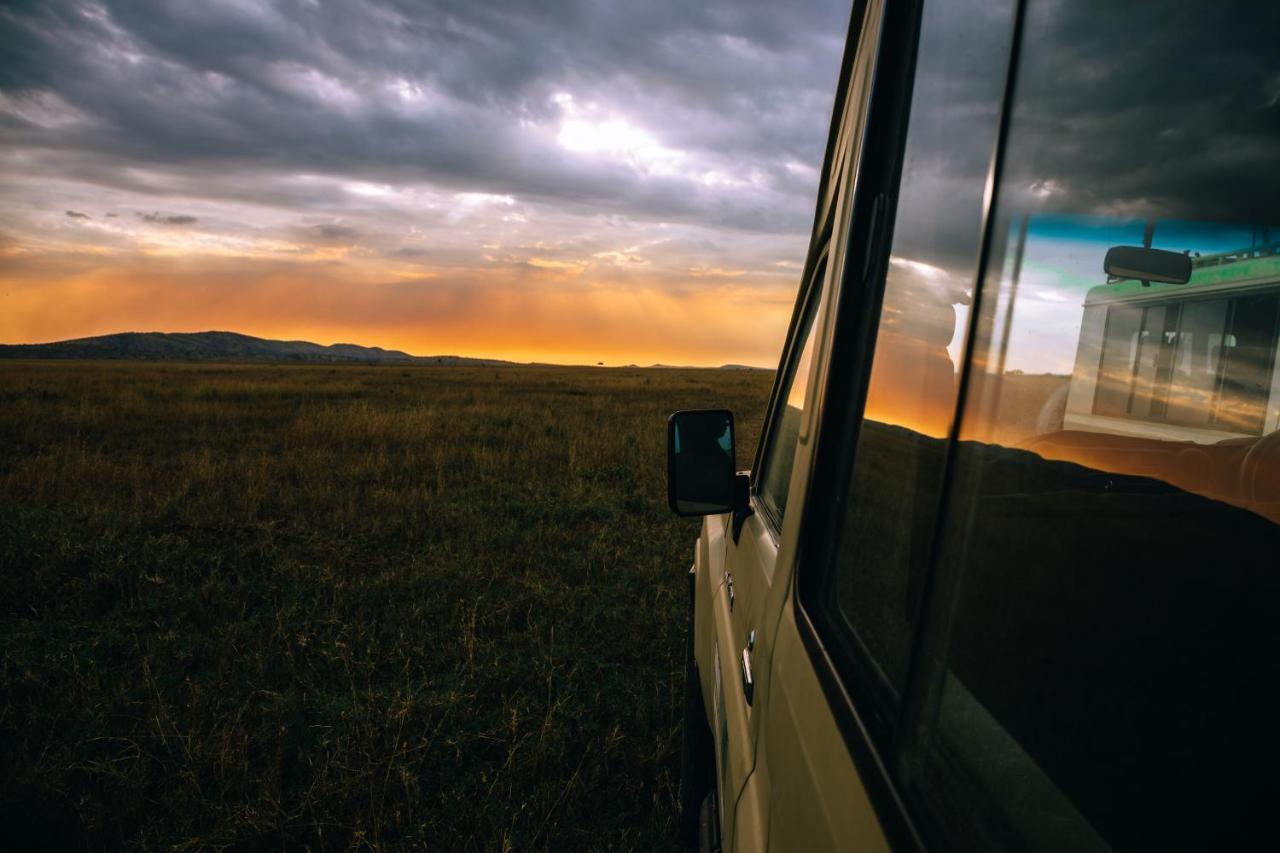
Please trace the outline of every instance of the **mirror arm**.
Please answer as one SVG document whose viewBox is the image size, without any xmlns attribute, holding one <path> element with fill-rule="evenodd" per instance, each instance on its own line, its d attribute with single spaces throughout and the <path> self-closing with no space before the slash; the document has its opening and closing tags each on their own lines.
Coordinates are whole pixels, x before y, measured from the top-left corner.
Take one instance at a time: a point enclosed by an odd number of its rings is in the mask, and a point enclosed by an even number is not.
<svg viewBox="0 0 1280 853">
<path fill-rule="evenodd" d="M 733 510 L 731 530 L 734 544 L 738 544 L 742 528 L 747 518 L 754 514 L 750 501 L 750 474 L 740 472 L 735 475 L 733 486 Z"/>
</svg>

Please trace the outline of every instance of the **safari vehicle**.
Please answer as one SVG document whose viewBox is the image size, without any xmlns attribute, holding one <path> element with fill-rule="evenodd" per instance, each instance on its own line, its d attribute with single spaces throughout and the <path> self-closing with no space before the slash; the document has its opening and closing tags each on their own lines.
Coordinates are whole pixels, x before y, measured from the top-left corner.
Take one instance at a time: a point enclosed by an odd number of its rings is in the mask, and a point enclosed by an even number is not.
<svg viewBox="0 0 1280 853">
<path fill-rule="evenodd" d="M 1280 251 L 1265 243 L 1192 260 L 1190 277 L 1184 285 L 1128 281 L 1094 287 L 1087 293 L 1076 364 L 1063 422 L 1066 427 L 1093 432 L 1127 434 L 1210 443 L 1235 438 L 1254 437 L 1280 429 L 1280 373 L 1277 369 L 1277 340 L 1266 316 L 1280 295 Z"/>
<path fill-rule="evenodd" d="M 690 840 L 724 851 L 1250 849 L 1274 845 L 1280 773 L 1280 375 L 1275 364 L 1280 323 L 1280 174 L 1275 5 L 1112 3 L 1095 0 L 864 0 L 853 10 L 806 266 L 751 470 L 739 471 L 733 412 L 679 411 L 668 421 L 668 500 L 677 514 L 702 518 L 692 566 L 680 820 Z"/>
</svg>

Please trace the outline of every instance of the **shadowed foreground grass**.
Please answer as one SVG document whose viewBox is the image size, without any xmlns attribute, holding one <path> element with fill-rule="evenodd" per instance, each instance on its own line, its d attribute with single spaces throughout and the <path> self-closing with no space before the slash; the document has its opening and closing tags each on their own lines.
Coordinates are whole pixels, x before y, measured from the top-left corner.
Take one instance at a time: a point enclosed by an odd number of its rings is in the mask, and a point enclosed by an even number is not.
<svg viewBox="0 0 1280 853">
<path fill-rule="evenodd" d="M 697 524 L 670 517 L 665 507 L 665 418 L 679 407 L 724 406 L 739 414 L 740 467 L 749 465 L 772 374 L 723 371 L 205 366 L 30 362 L 0 364 L 0 637 L 4 651 L 0 685 L 0 846 L 328 848 L 422 844 L 437 849 L 660 849 L 673 847 L 687 567 Z"/>
</svg>

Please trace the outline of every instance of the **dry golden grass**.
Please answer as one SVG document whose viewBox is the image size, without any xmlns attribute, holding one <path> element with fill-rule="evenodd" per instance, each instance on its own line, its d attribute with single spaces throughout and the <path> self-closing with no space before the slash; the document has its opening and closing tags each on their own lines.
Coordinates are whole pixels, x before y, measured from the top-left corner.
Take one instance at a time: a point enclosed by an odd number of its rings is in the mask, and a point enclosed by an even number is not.
<svg viewBox="0 0 1280 853">
<path fill-rule="evenodd" d="M 0 365 L 0 598 L 3 602 L 0 738 L 0 840 L 14 846 L 321 848 L 421 845 L 442 849 L 659 849 L 672 846 L 681 696 L 686 570 L 696 527 L 665 510 L 664 419 L 679 407 L 724 406 L 739 413 L 740 448 L 753 449 L 772 374 L 671 370 L 290 367 L 13 362 Z"/>
</svg>

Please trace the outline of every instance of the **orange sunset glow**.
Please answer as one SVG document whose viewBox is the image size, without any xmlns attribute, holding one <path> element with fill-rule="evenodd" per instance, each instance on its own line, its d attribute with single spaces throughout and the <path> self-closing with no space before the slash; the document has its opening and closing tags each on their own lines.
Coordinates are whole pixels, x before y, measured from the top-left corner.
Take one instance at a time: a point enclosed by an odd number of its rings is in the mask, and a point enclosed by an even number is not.
<svg viewBox="0 0 1280 853">
<path fill-rule="evenodd" d="M 55 277 L 19 269 L 7 272 L 3 285 L 7 309 L 0 321 L 0 339 L 33 343 L 97 335 L 135 328 L 158 331 L 229 329 L 260 337 L 371 344 L 413 353 L 478 355 L 519 361 L 702 364 L 722 364 L 731 352 L 743 363 L 766 365 L 774 358 L 792 308 L 793 286 L 738 284 L 731 279 L 674 294 L 659 277 L 632 276 L 624 282 L 532 268 L 519 277 L 473 271 L 448 283 L 423 275 L 381 281 L 372 275 L 381 270 L 323 263 L 247 264 L 235 259 L 179 256 L 105 264 L 80 261 L 77 268 Z"/>
<path fill-rule="evenodd" d="M 798 15 L 707 19 L 654 14 L 621 49 L 587 47 L 574 28 L 600 28 L 605 21 L 538 21 L 539 49 L 520 45 L 516 22 L 461 18 L 446 25 L 491 36 L 463 45 L 443 32 L 422 28 L 419 42 L 401 36 L 403 22 L 371 15 L 354 23 L 313 8 L 287 20 L 248 12 L 165 8 L 143 17 L 106 7 L 51 28 L 36 17 L 5 18 L 31 48 L 0 87 L 4 139 L 0 168 L 0 343 L 39 343 L 121 332 L 230 330 L 260 337 L 381 346 L 420 355 L 444 354 L 564 363 L 775 366 L 802 269 L 846 9 L 818 3 Z M 239 33 L 240 54 L 212 54 L 191 38 L 214 23 Z M 528 64 L 515 80 L 504 65 L 514 49 Z"/>
</svg>

